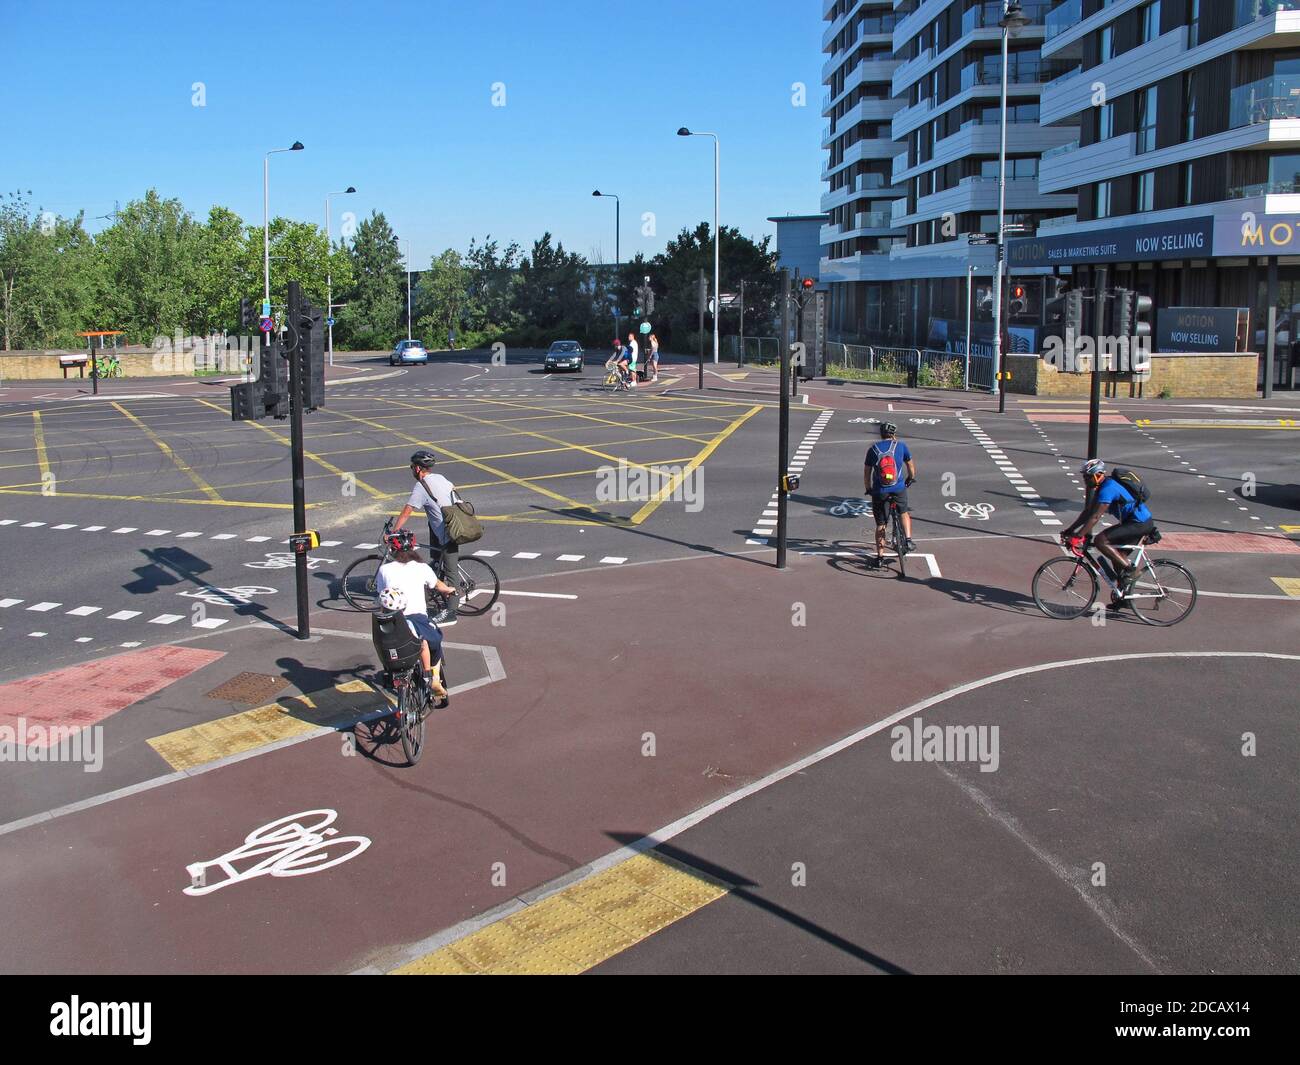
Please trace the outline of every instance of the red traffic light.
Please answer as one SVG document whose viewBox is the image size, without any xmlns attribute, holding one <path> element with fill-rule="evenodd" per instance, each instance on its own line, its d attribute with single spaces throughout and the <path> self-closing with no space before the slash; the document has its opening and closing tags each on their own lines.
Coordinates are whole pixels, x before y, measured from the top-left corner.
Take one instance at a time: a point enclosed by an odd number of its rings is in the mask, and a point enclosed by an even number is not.
<svg viewBox="0 0 1300 1065">
<path fill-rule="evenodd" d="M 1018 285 L 1013 287 L 1012 293 L 1015 298 L 1023 298 L 1025 294 L 1025 290 L 1023 286 Z"/>
<path fill-rule="evenodd" d="M 804 278 L 802 282 L 802 287 L 806 289 L 811 289 L 815 283 L 814 279 L 810 278 Z"/>
</svg>

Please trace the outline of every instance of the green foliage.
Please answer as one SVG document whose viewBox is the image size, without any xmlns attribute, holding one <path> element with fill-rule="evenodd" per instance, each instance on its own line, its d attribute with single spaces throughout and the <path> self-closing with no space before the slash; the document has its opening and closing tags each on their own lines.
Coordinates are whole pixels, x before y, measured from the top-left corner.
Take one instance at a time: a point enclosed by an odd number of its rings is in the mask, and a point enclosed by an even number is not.
<svg viewBox="0 0 1300 1065">
<path fill-rule="evenodd" d="M 336 313 L 335 344 L 361 350 L 388 350 L 405 330 L 405 271 L 397 237 L 384 215 L 373 211 L 371 216 L 359 222 L 351 247 L 347 252 L 352 282 L 350 290 L 335 281 L 335 298 L 346 291 L 346 306 Z"/>
</svg>

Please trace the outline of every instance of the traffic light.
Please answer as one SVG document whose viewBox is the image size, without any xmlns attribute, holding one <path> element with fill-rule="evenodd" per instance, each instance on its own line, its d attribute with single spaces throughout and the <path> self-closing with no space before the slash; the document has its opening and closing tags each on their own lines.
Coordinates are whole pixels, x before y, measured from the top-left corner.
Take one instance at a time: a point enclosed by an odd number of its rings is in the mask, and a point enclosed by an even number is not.
<svg viewBox="0 0 1300 1065">
<path fill-rule="evenodd" d="M 1029 313 L 1030 299 L 1027 287 L 1022 284 L 1011 284 L 1008 291 L 1008 305 L 1007 312 L 1009 317 L 1023 317 Z"/>
<path fill-rule="evenodd" d="M 263 393 L 260 387 L 260 381 L 249 381 L 231 387 L 231 398 L 232 420 L 258 420 L 264 416 Z"/>
<path fill-rule="evenodd" d="M 247 330 L 251 329 L 256 325 L 253 307 L 251 300 L 247 298 L 241 298 L 240 303 L 240 325 L 242 329 Z"/>
<path fill-rule="evenodd" d="M 1069 283 L 1063 278 L 1056 277 L 1047 279 L 1046 296 L 1044 307 L 1044 322 L 1048 325 L 1053 325 L 1063 322 L 1066 312 L 1067 295 L 1069 291 Z"/>
<path fill-rule="evenodd" d="M 297 282 L 290 282 L 288 319 L 291 344 L 288 354 L 295 362 L 297 394 L 292 398 L 303 413 L 322 407 L 325 400 L 324 377 L 324 325 L 322 312 L 303 298 Z"/>
<path fill-rule="evenodd" d="M 1063 330 L 1072 330 L 1076 336 L 1084 334 L 1084 322 L 1085 292 L 1081 289 L 1072 289 L 1064 294 L 1064 312 L 1062 322 Z"/>
<path fill-rule="evenodd" d="M 288 416 L 289 387 L 288 383 L 289 375 L 288 364 L 283 355 L 283 345 L 279 339 L 263 333 L 263 342 L 260 349 L 259 377 L 257 383 L 263 407 L 259 417 L 270 415 L 282 420 Z"/>
</svg>

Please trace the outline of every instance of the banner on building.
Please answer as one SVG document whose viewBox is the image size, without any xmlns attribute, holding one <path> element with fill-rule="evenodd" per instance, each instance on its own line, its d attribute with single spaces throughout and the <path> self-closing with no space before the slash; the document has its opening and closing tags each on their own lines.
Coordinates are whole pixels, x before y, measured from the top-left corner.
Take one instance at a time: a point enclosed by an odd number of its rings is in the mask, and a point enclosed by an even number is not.
<svg viewBox="0 0 1300 1065">
<path fill-rule="evenodd" d="M 1156 350 L 1163 353 L 1207 352 L 1222 353 L 1248 350 L 1248 310 L 1240 308 L 1215 308 L 1173 307 L 1161 309 L 1157 312 L 1156 335 Z"/>
<path fill-rule="evenodd" d="M 1008 240 L 1006 245 L 1009 268 L 1049 267 L 1112 263 L 1130 263 L 1177 259 L 1209 258 L 1218 235 L 1214 219 L 1209 216 L 1133 226 L 1103 228 L 1060 236 L 1040 236 Z"/>
</svg>

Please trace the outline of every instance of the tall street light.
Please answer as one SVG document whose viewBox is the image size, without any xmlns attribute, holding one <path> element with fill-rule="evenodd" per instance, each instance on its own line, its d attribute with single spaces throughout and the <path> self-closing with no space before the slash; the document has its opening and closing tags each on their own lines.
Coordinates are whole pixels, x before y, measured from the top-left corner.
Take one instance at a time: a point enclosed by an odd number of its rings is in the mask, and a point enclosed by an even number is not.
<svg viewBox="0 0 1300 1065">
<path fill-rule="evenodd" d="M 407 340 L 413 339 L 411 329 L 411 280 L 410 257 L 410 240 L 405 241 L 406 249 L 407 281 L 408 294 L 407 305 L 407 316 L 408 332 Z"/>
<path fill-rule="evenodd" d="M 620 212 L 621 204 L 618 196 L 614 194 L 605 194 L 596 189 L 592 194 L 593 197 L 615 198 L 616 206 L 616 264 L 615 285 L 617 285 L 621 265 L 620 242 Z M 619 317 L 616 313 L 615 333 L 617 337 L 619 330 Z"/>
<path fill-rule="evenodd" d="M 269 250 L 269 155 L 283 152 L 300 151 L 304 149 L 304 145 L 296 140 L 291 147 L 271 150 L 264 157 L 264 303 L 270 305 Z"/>
<path fill-rule="evenodd" d="M 355 187 L 350 186 L 344 190 L 328 193 L 325 198 L 326 214 L 327 256 L 327 311 L 326 315 L 329 353 L 329 365 L 333 366 L 333 351 L 332 332 L 333 316 L 332 293 L 332 265 L 330 260 L 332 252 L 331 233 L 331 219 L 330 200 L 333 195 L 352 194 L 356 192 Z"/>
<path fill-rule="evenodd" d="M 999 186 L 996 287 L 994 298 L 994 360 L 995 376 L 994 387 L 999 395 L 999 412 L 1005 412 L 1007 388 L 1002 377 L 1005 358 L 1002 342 L 1003 278 L 1005 270 L 1004 241 L 1005 237 L 1005 181 L 1007 134 L 1008 52 L 1008 44 L 1011 33 L 1029 24 L 1030 20 L 1024 14 L 1017 0 L 1004 0 L 1003 16 L 998 23 L 1002 30 L 1001 41 L 1000 149 L 998 182 Z"/>
<path fill-rule="evenodd" d="M 683 126 L 676 132 L 680 137 L 699 136 L 712 137 L 714 141 L 714 260 L 713 297 L 713 363 L 719 363 L 719 328 L 720 306 L 719 278 L 720 272 L 719 188 L 720 143 L 716 134 L 702 131 L 692 131 Z"/>
</svg>

